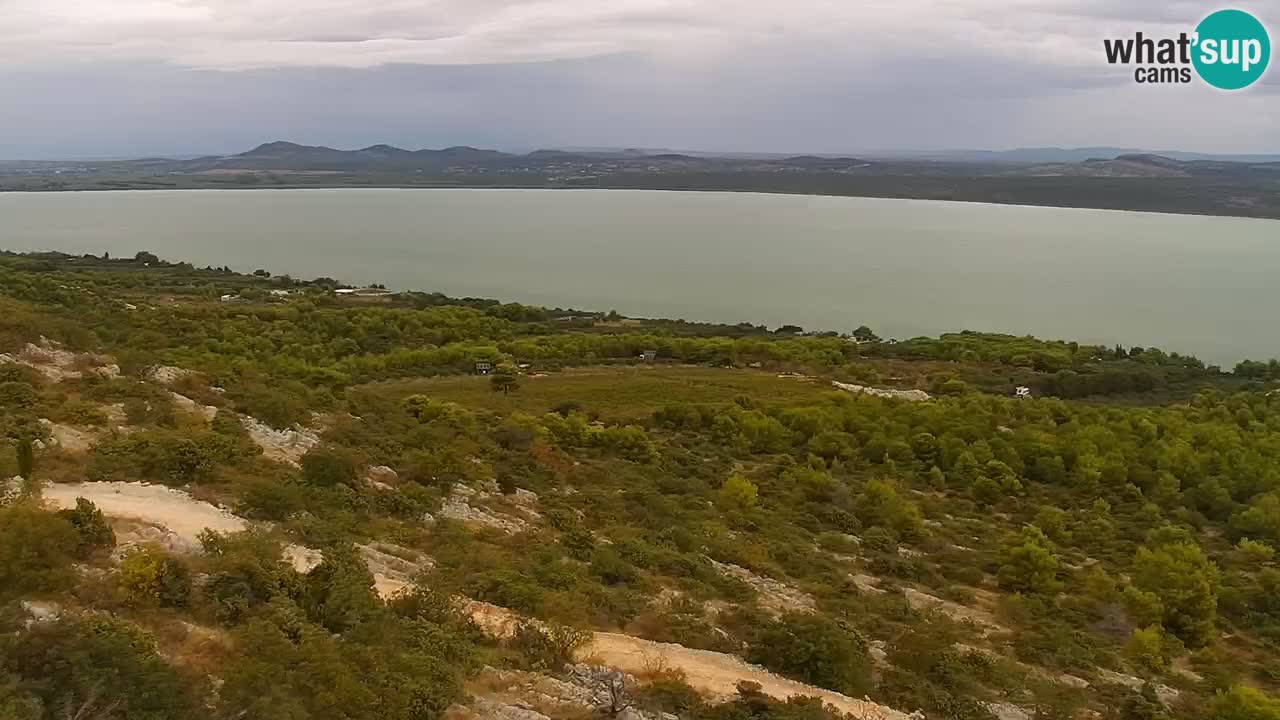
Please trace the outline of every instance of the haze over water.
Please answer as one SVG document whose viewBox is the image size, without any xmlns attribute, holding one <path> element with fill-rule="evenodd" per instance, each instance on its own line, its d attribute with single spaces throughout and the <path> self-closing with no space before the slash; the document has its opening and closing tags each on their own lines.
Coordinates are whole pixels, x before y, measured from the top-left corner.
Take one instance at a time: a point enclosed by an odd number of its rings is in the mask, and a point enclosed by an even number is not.
<svg viewBox="0 0 1280 720">
<path fill-rule="evenodd" d="M 86 192 L 0 194 L 0 249 L 127 255 L 146 249 L 168 260 L 342 280 L 587 310 L 616 310 L 628 315 L 848 330 L 865 323 L 887 338 L 973 329 L 1111 344 L 1157 346 L 1228 366 L 1245 357 L 1265 359 L 1280 355 L 1280 221 L 904 200 L 727 193 L 603 190 L 334 189 Z"/>
</svg>

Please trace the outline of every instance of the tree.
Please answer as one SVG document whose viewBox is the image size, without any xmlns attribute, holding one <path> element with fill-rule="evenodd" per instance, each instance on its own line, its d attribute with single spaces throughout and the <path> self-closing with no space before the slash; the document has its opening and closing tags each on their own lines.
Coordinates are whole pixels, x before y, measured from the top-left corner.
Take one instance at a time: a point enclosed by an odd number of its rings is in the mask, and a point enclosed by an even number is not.
<svg viewBox="0 0 1280 720">
<path fill-rule="evenodd" d="M 1057 578 L 1059 563 L 1053 544 L 1037 526 L 1030 524 L 1023 526 L 1022 531 L 1008 542 L 1002 552 L 999 573 L 1000 586 L 1014 592 L 1047 595 L 1057 591 L 1062 586 Z"/>
<path fill-rule="evenodd" d="M 748 643 L 747 659 L 781 674 L 812 684 L 859 697 L 870 688 L 870 668 L 865 641 L 858 633 L 839 622 L 823 615 L 797 612 L 786 614 L 765 624 Z"/>
<path fill-rule="evenodd" d="M 925 465 L 932 465 L 935 460 L 938 450 L 938 442 L 936 437 L 932 433 L 923 432 L 912 435 L 909 442 L 913 457 Z"/>
<path fill-rule="evenodd" d="M 76 498 L 76 508 L 58 511 L 58 515 L 71 523 L 79 537 L 79 554 L 82 558 L 99 548 L 111 548 L 115 546 L 116 537 L 105 516 L 92 502 L 84 498 Z"/>
<path fill-rule="evenodd" d="M 1254 500 L 1250 506 L 1232 517 L 1230 521 L 1231 528 L 1236 535 L 1268 542 L 1280 549 L 1280 493 L 1270 493 Z"/>
<path fill-rule="evenodd" d="M 17 381 L 0 382 L 0 407 L 12 410 L 25 410 L 30 408 L 38 402 L 39 398 L 38 394 L 33 386 L 27 382 Z"/>
<path fill-rule="evenodd" d="M 1280 720 L 1280 698 L 1271 697 L 1255 689 L 1240 685 L 1234 685 L 1227 691 L 1218 695 L 1212 704 L 1212 713 L 1211 720 Z"/>
<path fill-rule="evenodd" d="M 192 716 L 196 708 L 189 689 L 184 686 L 176 670 L 158 654 L 155 639 L 132 623 L 102 615 L 93 615 L 82 618 L 67 618 L 36 624 L 16 637 L 3 662 L 9 672 L 20 678 L 23 688 L 40 700 L 46 710 L 46 718 L 92 718 L 106 720 L 121 718 L 144 718 L 148 720 L 183 720 Z"/>
<path fill-rule="evenodd" d="M 1070 544 L 1072 536 L 1069 527 L 1070 516 L 1067 512 L 1059 508 L 1044 504 L 1037 512 L 1033 521 L 1034 525 L 1042 530 L 1049 539 L 1056 543 Z"/>
<path fill-rule="evenodd" d="M 425 609 L 421 603 L 398 604 L 352 631 L 338 635 L 307 621 L 287 600 L 279 599 L 261 616 L 246 624 L 234 634 L 234 653 L 220 673 L 225 682 L 217 693 L 217 717 L 251 720 L 303 720 L 309 718 L 342 718 L 346 720 L 427 720 L 440 717 L 460 697 L 463 677 L 476 667 L 477 628 L 464 626 L 452 613 L 447 616 Z"/>
<path fill-rule="evenodd" d="M 181 560 L 170 556 L 158 547 L 150 546 L 135 549 L 125 556 L 121 563 L 119 586 L 122 600 L 130 604 L 142 606 L 155 605 L 166 607 L 185 607 L 188 603 L 192 587 L 191 572 Z"/>
<path fill-rule="evenodd" d="M 1245 566 L 1264 566 L 1274 560 L 1276 555 L 1276 550 L 1272 547 L 1263 543 L 1253 541 L 1247 538 L 1243 538 L 1236 544 L 1236 553 Z"/>
<path fill-rule="evenodd" d="M 16 441 L 15 452 L 18 472 L 19 476 L 29 480 L 33 477 L 35 460 L 34 457 L 34 446 L 33 441 L 27 438 L 21 438 Z"/>
<path fill-rule="evenodd" d="M 1068 477 L 1062 458 L 1056 454 L 1037 457 L 1030 470 L 1030 476 L 1036 481 L 1054 485 L 1063 485 Z"/>
<path fill-rule="evenodd" d="M 351 484 L 357 476 L 355 464 L 349 457 L 329 449 L 315 448 L 306 453 L 301 459 L 303 481 L 309 485 L 320 487 L 331 487 L 342 483 Z"/>
<path fill-rule="evenodd" d="M 877 526 L 885 528 L 894 533 L 895 539 L 915 539 L 921 535 L 923 526 L 923 517 L 917 505 L 902 497 L 893 483 L 886 480 L 874 479 L 867 482 L 863 490 L 854 501 L 854 513 L 860 522 L 866 527 Z"/>
<path fill-rule="evenodd" d="M 328 717 L 363 720 L 379 717 L 390 719 L 391 715 L 377 711 L 381 700 L 368 681 L 372 668 L 356 669 L 343 654 L 343 644 L 329 632 L 298 617 L 296 609 L 273 608 L 271 616 L 250 621 L 235 634 L 237 652 L 223 672 L 225 683 L 218 695 L 223 717 L 251 720 L 278 718 L 298 719 Z"/>
<path fill-rule="evenodd" d="M 380 608 L 380 602 L 374 592 L 374 580 L 362 558 L 349 545 L 325 550 L 323 561 L 304 577 L 300 605 L 310 620 L 334 633 L 341 633 L 369 619 Z"/>
<path fill-rule="evenodd" d="M 517 375 L 514 369 L 507 366 L 500 366 L 493 371 L 490 377 L 490 385 L 492 390 L 507 395 L 511 392 L 519 389 L 520 383 Z"/>
<path fill-rule="evenodd" d="M 1125 654 L 1129 660 L 1146 673 L 1157 674 L 1163 672 L 1167 669 L 1169 662 L 1168 644 L 1164 633 L 1158 625 L 1134 630 L 1125 646 Z"/>
<path fill-rule="evenodd" d="M 47 432 L 31 415 L 24 413 L 0 415 L 0 433 L 14 443 L 18 474 L 25 479 L 30 480 L 34 471 L 35 458 L 34 453 L 34 443 L 47 437 Z"/>
<path fill-rule="evenodd" d="M 1158 598 L 1162 624 L 1165 629 L 1191 647 L 1202 647 L 1213 638 L 1220 580 L 1217 566 L 1208 559 L 1197 544 L 1180 542 L 1151 549 L 1142 546 L 1137 552 L 1131 574 L 1134 589 Z"/>
<path fill-rule="evenodd" d="M 1164 705 L 1159 699 L 1151 682 L 1146 682 L 1141 687 L 1140 691 L 1127 693 L 1118 708 L 1118 720 L 1171 720 Z"/>
<path fill-rule="evenodd" d="M 161 261 L 155 254 L 145 251 L 138 251 L 134 257 L 134 262 L 146 264 L 157 264 Z"/>
<path fill-rule="evenodd" d="M 80 539 L 73 525 L 64 518 L 44 510 L 29 502 L 20 502 L 10 506 L 0 506 L 0 597 L 11 596 L 20 597 L 24 594 L 53 591 L 68 587 L 73 580 L 72 563 L 77 555 Z"/>
<path fill-rule="evenodd" d="M 574 661 L 577 650 L 590 641 L 590 633 L 569 626 L 522 621 L 517 626 L 514 633 L 508 642 L 509 646 L 519 654 L 522 666 L 529 670 L 541 672 L 560 672 L 570 663 Z"/>
<path fill-rule="evenodd" d="M 209 563 L 207 580 L 202 584 L 201 593 L 205 601 L 212 605 L 216 616 L 221 622 L 234 623 L 278 597 L 285 596 L 295 597 L 300 593 L 301 577 L 291 564 L 283 561 L 284 549 L 279 542 L 258 529 L 229 535 L 222 535 L 209 531 L 202 533 L 199 539 Z"/>
<path fill-rule="evenodd" d="M 756 506 L 758 499 L 758 490 L 756 485 L 743 475 L 735 473 L 726 480 L 720 489 L 721 500 L 727 505 L 743 511 L 750 510 Z"/>
<path fill-rule="evenodd" d="M 861 325 L 852 331 L 852 337 L 859 342 L 879 342 L 880 338 L 872 329 L 865 325 Z"/>
<path fill-rule="evenodd" d="M 43 706 L 38 698 L 25 690 L 20 679 L 6 674 L 0 674 L 0 718 L 7 720 L 43 720 Z"/>
<path fill-rule="evenodd" d="M 955 463 L 948 472 L 948 479 L 954 479 L 957 485 L 963 488 L 968 488 L 982 476 L 982 469 L 972 451 L 966 448 L 958 457 Z"/>
</svg>

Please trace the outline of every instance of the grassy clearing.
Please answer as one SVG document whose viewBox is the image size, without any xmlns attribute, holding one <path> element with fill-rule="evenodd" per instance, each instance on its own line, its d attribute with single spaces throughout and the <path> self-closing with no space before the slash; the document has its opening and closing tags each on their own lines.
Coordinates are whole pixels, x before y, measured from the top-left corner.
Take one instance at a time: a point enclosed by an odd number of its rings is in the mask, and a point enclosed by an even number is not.
<svg viewBox="0 0 1280 720">
<path fill-rule="evenodd" d="M 744 394 L 764 403 L 784 403 L 811 400 L 830 390 L 824 382 L 791 377 L 781 377 L 769 372 L 685 366 L 577 369 L 543 376 L 522 376 L 520 388 L 508 395 L 493 391 L 486 376 L 455 376 L 382 383 L 371 386 L 397 396 L 419 393 L 440 400 L 455 402 L 464 406 L 502 412 L 545 413 L 565 402 L 575 402 L 587 413 L 610 419 L 630 419 L 642 417 L 669 403 L 727 403 Z"/>
</svg>

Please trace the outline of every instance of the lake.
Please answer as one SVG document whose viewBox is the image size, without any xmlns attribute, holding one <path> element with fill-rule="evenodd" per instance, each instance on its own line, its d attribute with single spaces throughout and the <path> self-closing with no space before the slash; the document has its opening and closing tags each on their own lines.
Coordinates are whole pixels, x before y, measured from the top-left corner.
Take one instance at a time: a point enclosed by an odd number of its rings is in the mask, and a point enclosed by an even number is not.
<svg viewBox="0 0 1280 720">
<path fill-rule="evenodd" d="M 1280 327 L 1272 324 L 1280 299 L 1280 221 L 907 200 L 760 194 L 606 190 L 327 189 L 323 190 L 215 190 L 0 194 L 0 248 L 122 255 L 148 249 L 169 260 L 312 277 L 328 275 L 353 284 L 381 282 L 388 286 L 646 316 L 848 330 L 865 323 L 886 337 L 907 337 L 967 329 L 997 331 L 1111 344 L 1153 345 L 1229 365 L 1244 357 L 1264 359 L 1280 355 Z"/>
</svg>

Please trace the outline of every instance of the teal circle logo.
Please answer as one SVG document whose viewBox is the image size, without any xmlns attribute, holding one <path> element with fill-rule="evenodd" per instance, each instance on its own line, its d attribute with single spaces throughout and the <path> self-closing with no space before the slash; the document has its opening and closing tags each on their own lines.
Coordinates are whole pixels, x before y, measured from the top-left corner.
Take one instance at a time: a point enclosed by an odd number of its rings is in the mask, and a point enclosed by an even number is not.
<svg viewBox="0 0 1280 720">
<path fill-rule="evenodd" d="M 1270 39 L 1263 24 L 1252 15 L 1240 10 L 1228 9 L 1214 12 L 1203 19 L 1197 27 L 1192 61 L 1197 72 L 1204 81 L 1218 89 L 1233 90 L 1245 88 L 1259 79 L 1267 68 L 1270 55 Z"/>
</svg>

